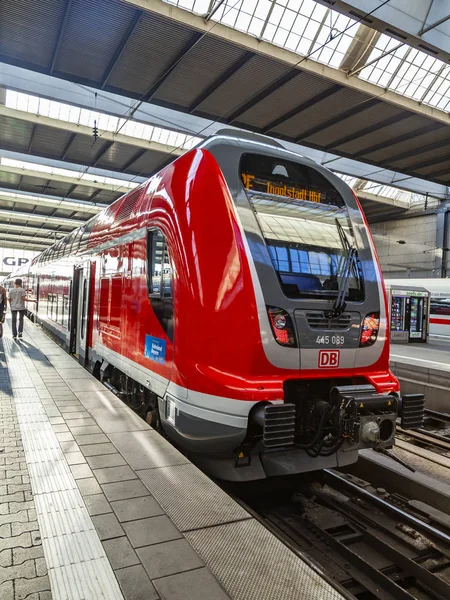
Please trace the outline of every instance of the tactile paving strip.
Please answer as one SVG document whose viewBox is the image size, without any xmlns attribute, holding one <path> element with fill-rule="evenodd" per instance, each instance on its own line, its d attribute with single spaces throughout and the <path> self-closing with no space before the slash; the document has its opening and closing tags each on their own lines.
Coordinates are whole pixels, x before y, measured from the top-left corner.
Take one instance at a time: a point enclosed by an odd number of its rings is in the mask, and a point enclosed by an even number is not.
<svg viewBox="0 0 450 600">
<path fill-rule="evenodd" d="M 179 529 L 183 531 L 216 525 L 220 523 L 227 523 L 251 518 L 246 511 L 196 467 L 192 464 L 185 464 L 162 468 L 139 471 L 138 475 Z"/>
<path fill-rule="evenodd" d="M 341 595 L 280 541 L 259 523 L 254 519 L 187 532 L 185 536 L 234 600 L 343 600 Z"/>
<path fill-rule="evenodd" d="M 27 372 L 28 368 L 32 371 L 32 363 L 22 345 L 5 338 L 4 343 L 6 360 L 11 378 L 17 415 L 36 508 L 37 517 L 54 600 L 123 600 L 123 596 L 92 521 L 85 506 L 67 462 L 49 420 L 49 415 L 59 413 L 56 408 L 43 405 L 31 379 Z"/>
</svg>

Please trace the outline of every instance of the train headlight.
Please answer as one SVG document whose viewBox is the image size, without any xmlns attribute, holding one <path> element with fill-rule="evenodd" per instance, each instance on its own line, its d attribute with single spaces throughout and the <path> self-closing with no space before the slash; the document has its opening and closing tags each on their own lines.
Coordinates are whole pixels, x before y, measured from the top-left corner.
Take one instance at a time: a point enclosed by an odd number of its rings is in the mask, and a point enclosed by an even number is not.
<svg viewBox="0 0 450 600">
<path fill-rule="evenodd" d="M 380 316 L 378 312 L 374 312 L 366 315 L 363 321 L 361 333 L 360 344 L 361 347 L 373 345 L 376 341 L 379 329 L 380 320 Z"/>
<path fill-rule="evenodd" d="M 296 347 L 297 345 L 292 320 L 288 313 L 283 309 L 275 307 L 267 307 L 269 319 L 274 337 L 278 344 L 283 346 Z"/>
<path fill-rule="evenodd" d="M 285 315 L 281 314 L 276 314 L 273 319 L 273 323 L 276 328 L 282 330 L 280 329 L 285 329 L 287 323 Z"/>
</svg>

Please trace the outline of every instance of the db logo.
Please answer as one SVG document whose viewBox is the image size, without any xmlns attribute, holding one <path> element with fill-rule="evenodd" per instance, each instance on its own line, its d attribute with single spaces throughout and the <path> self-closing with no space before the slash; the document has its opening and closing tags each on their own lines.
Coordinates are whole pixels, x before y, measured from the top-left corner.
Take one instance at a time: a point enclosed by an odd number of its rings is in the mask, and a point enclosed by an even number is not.
<svg viewBox="0 0 450 600">
<path fill-rule="evenodd" d="M 319 353 L 318 368 L 335 368 L 339 367 L 340 359 L 340 350 L 320 350 Z"/>
</svg>

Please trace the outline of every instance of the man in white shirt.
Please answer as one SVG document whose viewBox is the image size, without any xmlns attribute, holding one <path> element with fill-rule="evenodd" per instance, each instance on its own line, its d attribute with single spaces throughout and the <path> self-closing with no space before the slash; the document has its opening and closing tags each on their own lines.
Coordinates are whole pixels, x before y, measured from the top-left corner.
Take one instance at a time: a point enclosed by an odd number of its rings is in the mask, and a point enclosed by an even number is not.
<svg viewBox="0 0 450 600">
<path fill-rule="evenodd" d="M 22 339 L 24 316 L 26 312 L 25 302 L 35 302 L 35 301 L 27 298 L 26 291 L 22 286 L 22 280 L 18 278 L 15 282 L 14 288 L 10 289 L 8 296 L 9 301 L 12 314 L 12 326 L 13 338 L 17 338 L 17 314 L 19 314 L 19 328 L 18 337 Z"/>
</svg>

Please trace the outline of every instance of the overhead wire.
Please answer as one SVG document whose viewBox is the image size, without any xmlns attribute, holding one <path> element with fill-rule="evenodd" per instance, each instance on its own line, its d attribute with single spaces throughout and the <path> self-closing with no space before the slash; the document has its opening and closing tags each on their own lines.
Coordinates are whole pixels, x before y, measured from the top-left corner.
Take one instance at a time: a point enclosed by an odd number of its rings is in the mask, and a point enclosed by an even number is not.
<svg viewBox="0 0 450 600">
<path fill-rule="evenodd" d="M 331 42 L 342 36 L 349 30 L 359 24 L 373 14 L 378 10 L 390 2 L 390 0 L 385 0 L 384 2 L 362 16 L 334 35 L 331 35 L 332 29 L 330 20 L 330 36 L 326 41 L 317 47 L 312 49 L 307 55 L 303 56 L 293 65 L 289 65 L 286 70 L 285 75 L 294 70 L 300 65 L 325 47 Z M 183 132 L 187 137 L 184 142 L 174 147 L 167 155 L 169 157 L 179 150 L 183 148 L 190 139 L 200 136 L 208 129 L 212 127 L 220 121 L 227 118 L 229 115 L 242 105 L 241 101 L 213 120 L 210 121 L 197 132 Z M 125 125 L 144 104 L 146 94 L 143 94 L 140 99 L 135 102 L 118 120 L 123 121 L 114 133 L 119 133 Z M 217 20 L 171 67 L 171 71 L 203 40 L 206 38 L 217 25 L 221 24 L 221 20 Z M 353 109 L 374 99 L 381 98 L 390 90 L 386 89 L 379 94 L 373 94 L 352 106 Z M 223 12 L 221 19 L 239 4 L 243 4 L 243 0 L 237 0 L 232 5 L 223 7 Z M 411 81 L 402 83 L 399 87 L 403 87 L 424 79 L 428 75 L 426 74 Z M 126 182 L 133 182 L 147 173 L 143 170 L 130 179 L 123 180 Z M 374 175 L 380 171 L 384 171 L 386 169 L 379 169 L 367 174 L 367 178 Z M 79 178 L 80 180 L 88 171 L 92 165 L 88 165 Z M 165 74 L 163 74 L 152 85 L 153 88 L 161 81 Z M 173 126 L 172 122 L 161 117 L 160 121 L 167 122 L 168 126 Z M 119 186 L 112 191 L 117 192 L 123 186 Z M 398 184 L 398 181 L 393 180 L 388 183 L 394 184 Z M 79 86 L 85 89 L 88 89 L 84 86 Z M 219 2 L 218 9 L 222 3 Z M 118 103 L 123 104 L 116 100 L 114 101 Z M 332 160 L 338 160 L 338 157 Z"/>
<path fill-rule="evenodd" d="M 373 14 L 378 10 L 390 2 L 390 0 L 385 0 L 379 6 L 366 13 L 332 37 L 317 47 L 310 51 L 307 55 L 303 56 L 293 65 L 288 66 L 285 73 L 279 75 L 280 78 L 297 69 L 298 66 L 325 47 L 331 42 L 342 36 L 353 27 L 359 24 Z M 243 103 L 239 102 L 203 127 L 199 131 L 192 135 L 192 137 L 197 137 L 202 135 L 202 133 L 222 120 L 225 119 Z M 220 21 L 216 21 L 213 26 L 206 32 L 202 36 L 196 43 L 204 39 Z M 245 0 L 237 0 L 225 13 L 225 6 L 222 18 L 239 3 Z M 136 104 L 133 114 L 143 104 L 142 97 Z M 172 149 L 168 156 L 170 156 L 182 147 L 182 144 Z M 129 181 L 134 181 L 137 177 L 141 177 L 144 171 L 142 171 Z M 177 65 L 187 55 L 188 51 L 175 63 Z M 126 119 L 126 116 L 121 117 Z"/>
</svg>

